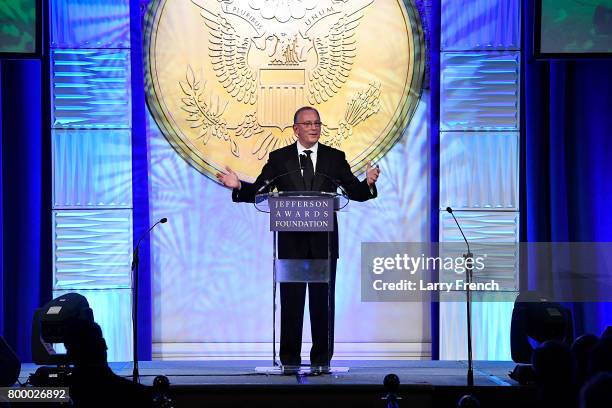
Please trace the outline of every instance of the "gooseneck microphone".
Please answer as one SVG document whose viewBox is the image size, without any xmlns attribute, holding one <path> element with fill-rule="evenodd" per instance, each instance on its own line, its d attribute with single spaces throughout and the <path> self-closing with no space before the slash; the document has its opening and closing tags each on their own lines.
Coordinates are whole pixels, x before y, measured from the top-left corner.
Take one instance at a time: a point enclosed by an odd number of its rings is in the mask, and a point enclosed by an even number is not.
<svg viewBox="0 0 612 408">
<path fill-rule="evenodd" d="M 471 255 L 469 244 L 468 240 L 466 238 L 458 221 L 453 213 L 453 211 L 451 207 L 447 207 L 446 210 L 449 214 L 450 213 L 454 220 L 466 244 L 468 252 L 468 255 Z"/>
<path fill-rule="evenodd" d="M 466 276 L 467 280 L 466 291 L 466 301 L 467 323 L 467 332 L 468 364 L 467 383 L 468 387 L 473 387 L 474 383 L 473 370 L 472 345 L 471 316 L 471 291 L 470 287 L 472 276 L 473 255 L 470 250 L 469 243 L 463 232 L 461 227 L 456 218 L 451 207 L 447 207 L 446 211 L 451 214 L 467 246 L 467 253 L 463 255 L 466 262 Z"/>
<path fill-rule="evenodd" d="M 320 175 L 327 179 L 331 181 L 333 185 L 341 190 L 344 196 L 348 197 L 348 194 L 344 188 L 337 180 L 332 178 L 326 174 L 322 172 L 315 171 L 313 180 L 318 175 Z M 300 156 L 299 154 L 300 166 L 302 170 L 306 167 L 306 163 L 307 157 L 305 154 L 301 154 Z"/>
<path fill-rule="evenodd" d="M 141 235 L 135 247 L 133 254 L 132 264 L 131 269 L 134 270 L 135 264 L 134 262 L 137 262 L 139 247 L 139 246 L 142 241 L 155 227 L 161 223 L 165 223 L 169 220 L 165 217 L 163 217 L 152 225 L 146 232 Z"/>
<path fill-rule="evenodd" d="M 300 167 L 297 169 L 292 170 L 281 174 L 276 176 L 269 180 L 265 180 L 263 185 L 256 191 L 255 195 L 257 195 L 261 193 L 266 189 L 273 183 L 280 178 L 297 172 L 299 171 L 300 172 L 304 170 L 304 166 L 301 159 L 300 160 Z"/>
<path fill-rule="evenodd" d="M 133 340 L 133 383 L 139 383 L 137 344 L 138 334 L 137 328 L 138 308 L 138 277 L 139 255 L 139 246 L 144 239 L 157 225 L 165 223 L 169 220 L 165 216 L 153 224 L 146 232 L 142 234 L 137 243 L 133 252 L 131 268 L 133 274 L 132 295 L 133 300 L 132 303 L 132 318 Z"/>
<path fill-rule="evenodd" d="M 315 178 L 318 175 L 320 175 L 329 180 L 330 180 L 335 187 L 340 189 L 342 192 L 344 196 L 348 198 L 348 194 L 346 190 L 344 188 L 339 182 L 338 180 L 332 178 L 326 174 L 322 172 L 316 172 L 315 174 Z"/>
</svg>

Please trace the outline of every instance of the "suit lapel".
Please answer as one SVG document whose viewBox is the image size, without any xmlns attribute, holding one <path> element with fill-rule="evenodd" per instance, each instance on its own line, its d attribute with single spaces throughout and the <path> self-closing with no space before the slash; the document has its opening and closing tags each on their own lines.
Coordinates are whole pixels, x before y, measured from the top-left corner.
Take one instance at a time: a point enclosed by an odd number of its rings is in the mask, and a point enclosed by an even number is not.
<svg viewBox="0 0 612 408">
<path fill-rule="evenodd" d="M 293 183 L 296 191 L 303 190 L 305 189 L 304 181 L 302 175 L 300 171 L 299 161 L 297 147 L 297 143 L 294 143 L 291 149 L 289 149 L 285 161 L 286 172 L 291 172 L 289 176 Z"/>
<path fill-rule="evenodd" d="M 318 173 L 329 175 L 329 170 L 330 162 L 327 147 L 319 143 L 317 154 L 317 162 L 315 172 L 315 177 L 313 181 L 312 191 L 321 191 L 321 186 L 326 178 Z"/>
</svg>

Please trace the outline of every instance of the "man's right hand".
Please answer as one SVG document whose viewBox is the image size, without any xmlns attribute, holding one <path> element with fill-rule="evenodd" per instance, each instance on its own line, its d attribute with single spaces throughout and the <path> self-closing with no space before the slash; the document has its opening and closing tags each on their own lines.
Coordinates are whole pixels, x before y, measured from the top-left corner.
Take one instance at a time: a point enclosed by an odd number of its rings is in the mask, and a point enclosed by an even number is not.
<svg viewBox="0 0 612 408">
<path fill-rule="evenodd" d="M 241 184 L 240 180 L 235 172 L 231 170 L 230 166 L 225 166 L 226 172 L 222 173 L 217 173 L 216 176 L 219 182 L 223 184 L 225 187 L 233 189 L 241 189 Z"/>
</svg>

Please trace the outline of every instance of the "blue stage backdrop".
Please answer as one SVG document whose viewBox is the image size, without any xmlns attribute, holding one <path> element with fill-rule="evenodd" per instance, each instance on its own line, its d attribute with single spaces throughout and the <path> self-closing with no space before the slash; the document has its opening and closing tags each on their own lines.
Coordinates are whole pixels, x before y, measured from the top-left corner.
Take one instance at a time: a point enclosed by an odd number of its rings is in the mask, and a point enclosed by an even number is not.
<svg viewBox="0 0 612 408">
<path fill-rule="evenodd" d="M 264 218 L 247 205 L 231 205 L 229 192 L 195 171 L 176 155 L 145 113 L 138 42 L 141 1 L 58 0 L 50 2 L 50 66 L 40 61 L 2 61 L 2 318 L 0 330 L 24 361 L 30 361 L 30 327 L 33 310 L 55 295 L 76 290 L 88 295 L 109 343 L 111 360 L 131 359 L 130 333 L 129 264 L 133 240 L 151 222 L 167 215 L 171 221 L 153 235 L 150 268 L 142 267 L 141 357 L 216 358 L 268 357 L 271 316 L 269 274 L 270 238 Z M 612 199 L 612 146 L 607 135 L 612 127 L 612 64 L 606 60 L 538 62 L 531 57 L 533 11 L 529 0 L 504 0 L 470 3 L 469 8 L 451 7 L 452 1 L 437 1 L 431 21 L 441 20 L 439 52 L 432 60 L 440 61 L 441 93 L 431 100 L 425 93 L 410 127 L 380 164 L 383 168 L 379 200 L 356 206 L 340 218 L 342 241 L 337 300 L 339 356 L 372 358 L 372 353 L 383 352 L 389 357 L 428 358 L 430 351 L 429 305 L 364 304 L 359 302 L 358 247 L 361 241 L 429 240 L 433 214 L 449 200 L 471 205 L 483 203 L 481 195 L 457 196 L 460 184 L 472 180 L 467 172 L 462 180 L 451 168 L 465 169 L 475 150 L 484 156 L 486 168 L 504 176 L 496 182 L 482 181 L 506 210 L 465 212 L 495 218 L 523 241 L 611 241 L 612 216 L 608 207 Z M 504 122 L 503 128 L 487 127 L 487 114 L 462 117 L 460 100 L 471 90 L 461 89 L 461 73 L 468 68 L 471 77 L 511 74 L 494 82 L 502 88 L 505 80 L 520 99 L 517 121 Z M 612 306 L 600 303 L 573 304 L 577 333 L 598 333 L 612 322 Z M 507 341 L 480 345 L 488 355 L 507 355 Z M 441 241 L 452 230 L 446 219 L 439 218 Z M 511 155 L 520 157 L 518 192 Z M 509 329 L 507 322 L 494 328 L 480 327 L 483 334 Z M 430 129 L 441 129 L 439 151 L 435 140 L 429 138 Z M 44 87 L 47 70 L 52 73 L 49 97 Z M 490 82 L 473 91 L 479 98 L 491 86 Z M 522 17 L 523 37 L 517 34 L 518 11 Z M 482 309 L 482 321 L 498 311 Z M 383 215 L 374 223 L 369 215 L 373 210 Z M 238 313 L 231 306 L 240 302 L 246 312 Z M 430 185 L 439 181 L 440 199 Z M 478 46 L 502 38 L 490 48 Z M 507 64 L 496 72 L 489 64 Z M 430 170 L 440 162 L 440 174 Z M 484 142 L 475 147 L 473 135 Z M 471 216 L 476 228 L 479 217 Z"/>
<path fill-rule="evenodd" d="M 45 195 L 49 163 L 43 148 L 43 115 L 41 62 L 37 60 L 1 61 L 2 117 L 2 228 L 2 299 L 3 307 L 1 332 L 23 361 L 30 361 L 30 327 L 34 310 L 50 296 L 48 284 L 50 280 L 48 258 L 49 252 L 45 222 L 49 215 Z"/>
<path fill-rule="evenodd" d="M 612 144 L 609 139 L 612 126 L 612 60 L 550 61 L 536 61 L 532 58 L 533 10 L 529 1 L 524 1 L 524 22 L 525 82 L 523 99 L 525 116 L 524 171 L 522 194 L 525 203 L 524 240 L 538 242 L 565 242 L 569 241 L 592 242 L 612 242 L 612 213 L 609 205 L 612 199 L 612 184 L 609 180 L 612 169 Z M 589 332 L 599 335 L 612 321 L 612 304 L 594 303 L 573 303 L 576 335 Z M 535 275 L 526 278 L 530 283 L 535 281 Z"/>
</svg>

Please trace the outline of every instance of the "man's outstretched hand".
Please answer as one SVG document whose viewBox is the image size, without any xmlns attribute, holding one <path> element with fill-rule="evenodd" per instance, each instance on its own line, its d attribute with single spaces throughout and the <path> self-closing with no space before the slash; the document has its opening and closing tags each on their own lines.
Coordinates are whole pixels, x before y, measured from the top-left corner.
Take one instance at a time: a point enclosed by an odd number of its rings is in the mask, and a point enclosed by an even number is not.
<svg viewBox="0 0 612 408">
<path fill-rule="evenodd" d="M 216 176 L 219 182 L 223 184 L 225 187 L 233 189 L 240 189 L 241 183 L 236 173 L 228 166 L 225 166 L 226 171 L 222 173 L 217 173 Z"/>
<path fill-rule="evenodd" d="M 374 167 L 371 167 L 371 164 L 368 160 L 366 172 L 367 183 L 370 187 L 375 184 L 380 174 L 380 169 L 378 166 Z"/>
</svg>

